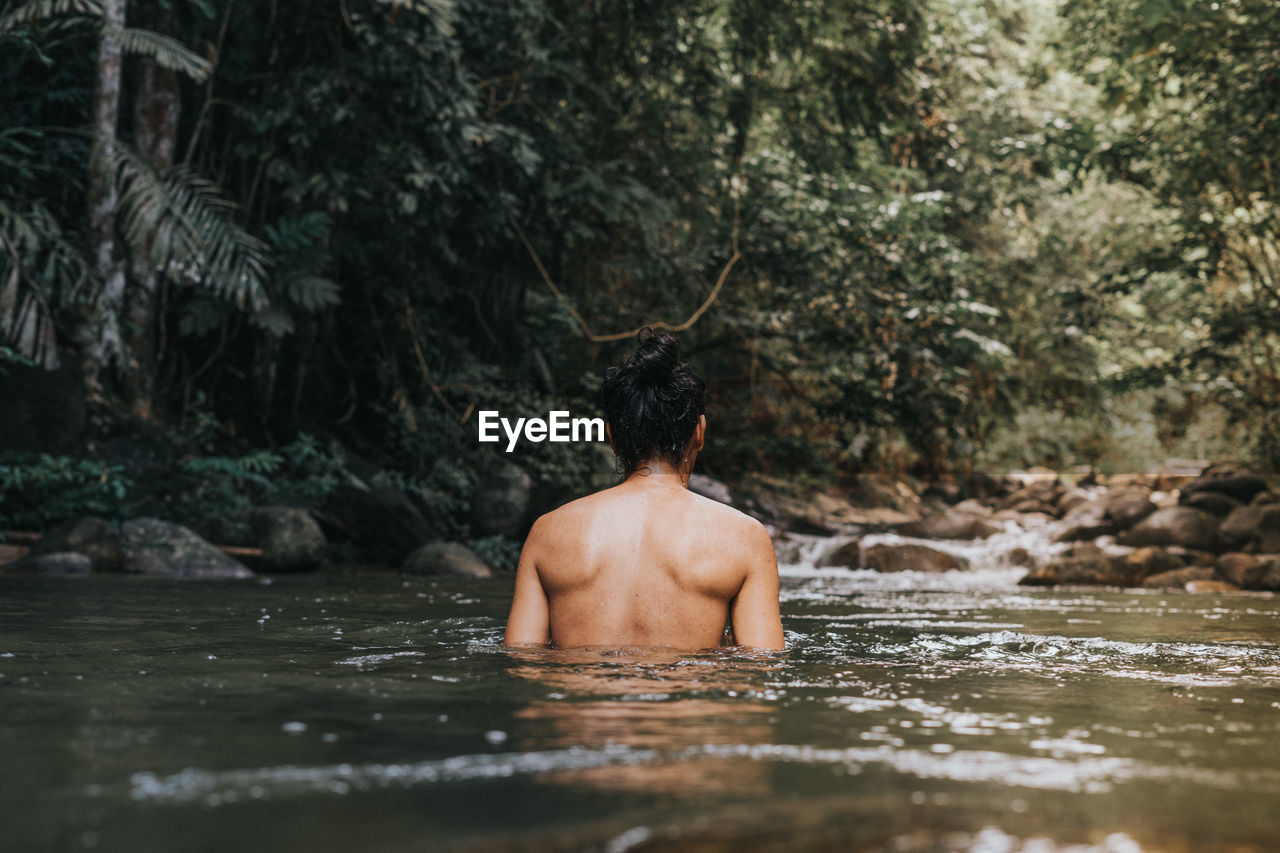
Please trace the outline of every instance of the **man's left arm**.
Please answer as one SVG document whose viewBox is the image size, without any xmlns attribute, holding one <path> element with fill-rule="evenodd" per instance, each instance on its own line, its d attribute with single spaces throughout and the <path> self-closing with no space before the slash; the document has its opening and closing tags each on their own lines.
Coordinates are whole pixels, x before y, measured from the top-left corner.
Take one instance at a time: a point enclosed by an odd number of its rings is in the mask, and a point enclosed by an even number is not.
<svg viewBox="0 0 1280 853">
<path fill-rule="evenodd" d="M 537 644 L 549 645 L 551 641 L 549 625 L 549 609 L 548 600 L 537 571 L 535 555 L 538 549 L 539 533 L 539 524 L 535 522 L 523 547 L 517 568 L 514 593 L 503 642 L 509 646 Z"/>
</svg>

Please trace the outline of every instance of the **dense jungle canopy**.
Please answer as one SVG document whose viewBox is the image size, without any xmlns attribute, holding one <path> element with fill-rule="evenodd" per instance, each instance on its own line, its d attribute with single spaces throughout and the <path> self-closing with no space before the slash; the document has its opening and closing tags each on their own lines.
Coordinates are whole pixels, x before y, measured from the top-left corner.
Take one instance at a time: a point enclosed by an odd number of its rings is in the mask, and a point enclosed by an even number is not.
<svg viewBox="0 0 1280 853">
<path fill-rule="evenodd" d="M 476 411 L 593 413 L 600 370 L 630 347 L 630 331 L 655 322 L 679 328 L 686 355 L 710 384 L 711 439 L 700 467 L 724 478 L 756 473 L 820 483 L 880 469 L 932 477 L 1034 464 L 1137 468 L 1170 456 L 1236 455 L 1268 467 L 1280 460 L 1280 261 L 1273 164 L 1280 153 L 1280 6 L 1268 0 L 300 0 L 33 0 L 0 3 L 0 384 L 5 408 L 0 484 L 86 481 L 85 502 L 127 500 L 120 467 L 93 468 L 113 436 L 147 434 L 176 449 L 179 468 L 215 483 L 191 500 L 244 500 L 291 482 L 302 492 L 331 486 L 338 448 L 347 448 L 455 523 L 476 474 L 504 460 L 501 449 L 476 443 Z M 525 444 L 512 456 L 542 484 L 579 490 L 595 464 L 578 445 Z"/>
</svg>

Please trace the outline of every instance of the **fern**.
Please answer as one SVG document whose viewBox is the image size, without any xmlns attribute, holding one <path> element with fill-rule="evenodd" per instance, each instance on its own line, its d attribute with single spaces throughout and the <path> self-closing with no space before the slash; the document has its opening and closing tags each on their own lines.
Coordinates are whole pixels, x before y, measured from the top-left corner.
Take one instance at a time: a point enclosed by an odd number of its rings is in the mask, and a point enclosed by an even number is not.
<svg viewBox="0 0 1280 853">
<path fill-rule="evenodd" d="M 75 14 L 99 17 L 103 14 L 101 4 L 95 0 L 31 0 L 0 17 L 0 33 L 7 33 L 22 27 L 61 16 Z"/>
<path fill-rule="evenodd" d="M 151 57 L 158 65 L 178 73 L 184 74 L 197 83 L 204 82 L 212 74 L 214 67 L 210 62 L 173 38 L 149 30 L 134 28 L 125 28 L 118 33 L 122 49 L 128 53 Z"/>
<path fill-rule="evenodd" d="M 0 527 L 41 529 L 52 523 L 78 516 L 89 514 L 117 517 L 123 514 L 122 504 L 133 483 L 124 475 L 122 467 L 83 459 L 45 454 L 11 453 L 0 456 Z"/>
<path fill-rule="evenodd" d="M 172 168 L 163 176 L 125 145 L 114 143 L 109 151 L 120 197 L 119 226 L 132 251 L 141 252 L 151 249 L 153 262 L 174 282 L 207 288 L 241 308 L 250 307 L 256 312 L 266 309 L 268 301 L 265 285 L 269 248 L 234 222 L 230 215 L 236 207 L 222 195 L 217 185 L 180 166 Z"/>
<path fill-rule="evenodd" d="M 43 205 L 33 204 L 27 210 L 20 210 L 5 201 L 0 201 L 0 343 L 14 349 L 21 357 L 46 368 L 56 368 L 58 360 L 54 327 L 53 309 L 59 300 L 70 301 L 76 298 L 89 278 L 89 272 L 81 250 L 67 239 L 55 217 Z"/>
</svg>

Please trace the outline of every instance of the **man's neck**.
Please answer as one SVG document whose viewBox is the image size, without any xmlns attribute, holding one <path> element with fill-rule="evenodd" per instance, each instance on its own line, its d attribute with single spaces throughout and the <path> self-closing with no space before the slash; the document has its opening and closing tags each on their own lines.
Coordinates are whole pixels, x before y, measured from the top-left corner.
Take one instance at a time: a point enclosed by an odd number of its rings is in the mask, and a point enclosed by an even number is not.
<svg viewBox="0 0 1280 853">
<path fill-rule="evenodd" d="M 627 476 L 625 482 L 629 484 L 652 486 L 661 486 L 687 488 L 689 479 L 689 471 L 679 468 L 664 460 L 651 460 L 640 464 Z"/>
</svg>

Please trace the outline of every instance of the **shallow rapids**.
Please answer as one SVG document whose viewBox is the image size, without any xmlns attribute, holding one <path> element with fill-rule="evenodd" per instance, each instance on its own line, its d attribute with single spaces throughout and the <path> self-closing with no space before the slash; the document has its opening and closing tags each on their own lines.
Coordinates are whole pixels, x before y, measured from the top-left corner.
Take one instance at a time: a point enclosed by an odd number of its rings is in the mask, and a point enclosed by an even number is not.
<svg viewBox="0 0 1280 853">
<path fill-rule="evenodd" d="M 1280 837 L 1280 597 L 1016 587 L 1022 572 L 997 556 L 1007 546 L 1050 548 L 1011 530 L 1005 543 L 960 546 L 973 569 L 926 576 L 814 568 L 825 539 L 800 543 L 783 569 L 783 615 L 790 651 L 782 654 L 511 653 L 499 646 L 511 582 L 413 578 L 387 574 L 279 578 L 268 584 L 203 584 L 121 578 L 13 578 L 0 595 L 0 809 L 8 850 L 76 850 L 650 850 L 1125 851 L 1277 849 Z"/>
</svg>

